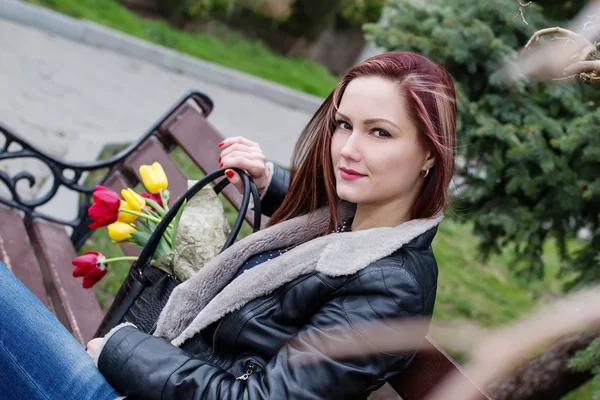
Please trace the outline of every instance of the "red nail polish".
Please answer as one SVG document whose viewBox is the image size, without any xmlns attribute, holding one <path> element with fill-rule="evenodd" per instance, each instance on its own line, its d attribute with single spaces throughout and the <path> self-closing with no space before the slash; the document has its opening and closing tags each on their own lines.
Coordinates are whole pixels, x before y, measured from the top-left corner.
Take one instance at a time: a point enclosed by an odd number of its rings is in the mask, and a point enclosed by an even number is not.
<svg viewBox="0 0 600 400">
<path fill-rule="evenodd" d="M 233 178 L 234 174 L 234 172 L 230 170 L 226 171 L 226 176 L 229 178 Z"/>
<path fill-rule="evenodd" d="M 220 167 L 223 168 L 224 164 L 222 163 L 221 162 Z"/>
<path fill-rule="evenodd" d="M 222 158 L 220 157 L 219 156 L 218 162 L 221 163 Z"/>
<path fill-rule="evenodd" d="M 224 146 L 224 142 L 222 142 L 218 144 L 218 147 L 223 147 Z"/>
</svg>

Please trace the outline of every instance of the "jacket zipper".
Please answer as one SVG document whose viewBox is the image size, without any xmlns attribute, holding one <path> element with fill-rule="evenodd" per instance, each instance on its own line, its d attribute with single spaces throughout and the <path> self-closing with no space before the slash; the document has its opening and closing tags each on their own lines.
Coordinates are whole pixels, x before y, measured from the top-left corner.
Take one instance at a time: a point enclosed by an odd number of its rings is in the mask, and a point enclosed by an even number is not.
<svg viewBox="0 0 600 400">
<path fill-rule="evenodd" d="M 235 378 L 238 380 L 247 380 L 253 373 L 256 367 L 254 363 L 250 362 L 247 363 L 246 371 L 244 374 L 239 377 Z"/>
<path fill-rule="evenodd" d="M 225 319 L 225 318 L 226 317 L 222 318 L 215 329 L 213 336 L 213 343 L 212 350 L 211 354 L 207 360 L 208 361 L 212 361 L 216 353 L 216 344 L 217 332 L 223 323 Z"/>
</svg>

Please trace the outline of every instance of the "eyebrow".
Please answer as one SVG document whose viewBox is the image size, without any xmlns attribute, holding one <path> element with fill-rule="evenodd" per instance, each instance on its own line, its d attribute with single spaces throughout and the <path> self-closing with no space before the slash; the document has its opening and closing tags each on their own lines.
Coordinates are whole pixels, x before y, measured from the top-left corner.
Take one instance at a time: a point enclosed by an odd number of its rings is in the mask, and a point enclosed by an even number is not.
<svg viewBox="0 0 600 400">
<path fill-rule="evenodd" d="M 398 125 L 387 119 L 381 118 L 375 118 L 371 119 L 368 119 L 364 121 L 362 121 L 366 124 L 371 124 L 379 122 L 384 122 L 389 124 L 400 130 L 402 130 Z M 345 119 L 350 119 L 350 118 L 338 111 L 336 111 L 336 114 Z"/>
</svg>

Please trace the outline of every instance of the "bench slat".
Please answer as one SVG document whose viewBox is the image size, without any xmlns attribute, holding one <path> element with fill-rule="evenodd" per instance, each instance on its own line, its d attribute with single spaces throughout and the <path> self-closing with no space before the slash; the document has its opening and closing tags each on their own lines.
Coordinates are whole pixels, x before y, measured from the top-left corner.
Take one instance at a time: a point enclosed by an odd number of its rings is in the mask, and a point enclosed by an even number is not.
<svg viewBox="0 0 600 400">
<path fill-rule="evenodd" d="M 422 400 L 452 372 L 459 372 L 470 386 L 476 386 L 464 373 L 460 365 L 453 360 L 449 355 L 427 335 L 424 348 L 418 352 L 413 362 L 408 369 L 389 381 L 392 387 L 406 400 Z M 480 390 L 480 400 L 493 400 L 489 395 Z"/>
<path fill-rule="evenodd" d="M 0 259 L 29 290 L 45 305 L 54 313 L 53 306 L 44 283 L 44 277 L 42 271 L 35 255 L 34 247 L 30 241 L 22 215 L 17 210 L 13 210 L 0 205 Z"/>
<path fill-rule="evenodd" d="M 64 227 L 36 218 L 31 224 L 30 234 L 34 245 L 37 251 L 41 266 L 48 280 L 48 291 L 54 305 L 56 315 L 79 342 L 84 346 L 92 338 L 99 324 L 103 317 L 103 313 L 97 301 L 93 290 L 81 288 L 81 279 L 72 278 L 72 260 L 77 256 L 69 237 Z"/>
<path fill-rule="evenodd" d="M 218 159 L 220 154 L 218 144 L 225 139 L 206 119 L 203 114 L 193 107 L 189 105 L 185 105 L 180 113 L 173 118 L 169 124 L 161 128 L 163 134 L 171 137 L 173 142 L 180 146 L 201 170 L 206 173 L 219 169 L 219 164 Z M 225 188 L 222 192 L 226 199 L 232 203 L 236 209 L 240 209 L 242 196 L 231 184 Z M 245 218 L 251 223 L 253 222 L 253 213 L 250 209 Z M 265 226 L 269 219 L 262 215 L 262 226 Z"/>
</svg>

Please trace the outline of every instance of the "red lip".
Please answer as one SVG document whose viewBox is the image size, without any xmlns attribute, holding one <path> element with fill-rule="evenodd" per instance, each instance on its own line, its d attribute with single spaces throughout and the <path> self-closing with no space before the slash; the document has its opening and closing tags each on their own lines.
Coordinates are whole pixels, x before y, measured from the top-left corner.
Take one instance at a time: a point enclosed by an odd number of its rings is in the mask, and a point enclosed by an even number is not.
<svg viewBox="0 0 600 400">
<path fill-rule="evenodd" d="M 366 175 L 360 173 L 354 170 L 346 168 L 341 167 L 340 170 L 340 176 L 345 180 L 356 180 L 366 176 Z"/>
</svg>

